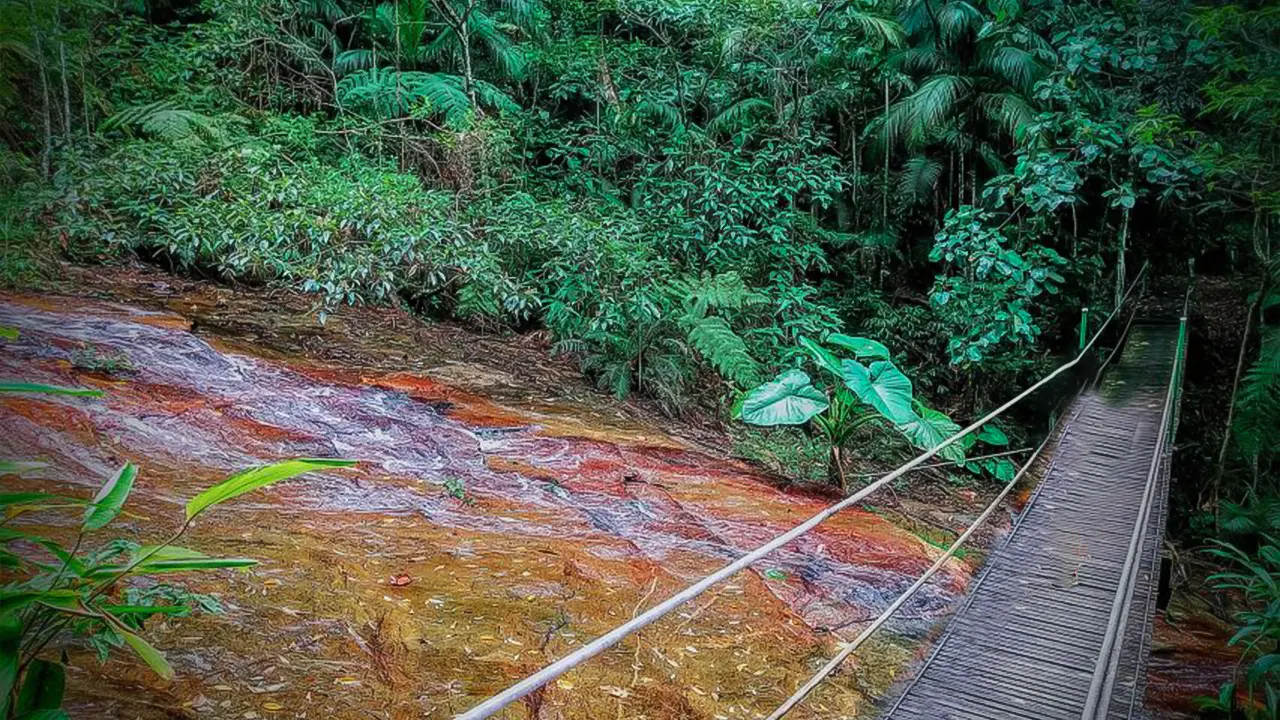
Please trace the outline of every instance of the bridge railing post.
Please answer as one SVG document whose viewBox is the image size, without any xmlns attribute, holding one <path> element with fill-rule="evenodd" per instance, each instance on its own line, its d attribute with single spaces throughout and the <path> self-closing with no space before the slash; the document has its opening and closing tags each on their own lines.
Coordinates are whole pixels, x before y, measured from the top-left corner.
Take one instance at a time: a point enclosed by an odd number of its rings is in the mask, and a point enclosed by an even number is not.
<svg viewBox="0 0 1280 720">
<path fill-rule="evenodd" d="M 1079 332 L 1079 343 L 1078 347 L 1080 351 L 1083 351 L 1087 343 L 1088 337 L 1088 325 L 1089 309 L 1087 306 L 1082 308 Z"/>
</svg>

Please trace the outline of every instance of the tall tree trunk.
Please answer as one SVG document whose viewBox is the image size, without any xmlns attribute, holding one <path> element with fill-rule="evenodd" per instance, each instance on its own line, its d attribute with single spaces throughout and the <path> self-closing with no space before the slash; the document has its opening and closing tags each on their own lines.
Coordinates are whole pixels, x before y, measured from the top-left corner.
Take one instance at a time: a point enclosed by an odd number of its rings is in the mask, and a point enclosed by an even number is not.
<svg viewBox="0 0 1280 720">
<path fill-rule="evenodd" d="M 49 177 L 51 173 L 52 131 L 50 93 L 43 48 L 43 38 L 34 0 L 28 0 L 28 7 L 33 29 L 33 39 L 42 99 L 42 110 L 41 114 L 43 134 L 43 146 L 41 154 L 41 170 L 44 177 Z"/>
</svg>

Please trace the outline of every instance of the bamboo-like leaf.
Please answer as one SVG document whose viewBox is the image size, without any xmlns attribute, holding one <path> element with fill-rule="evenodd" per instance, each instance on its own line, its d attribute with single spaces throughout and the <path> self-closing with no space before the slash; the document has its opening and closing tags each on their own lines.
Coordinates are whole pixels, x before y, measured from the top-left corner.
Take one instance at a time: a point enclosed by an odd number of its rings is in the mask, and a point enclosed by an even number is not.
<svg viewBox="0 0 1280 720">
<path fill-rule="evenodd" d="M 35 461 L 12 460 L 8 459 L 0 459 L 0 475 L 20 475 L 30 471 L 47 467 L 47 463 Z"/>
<path fill-rule="evenodd" d="M 95 496 L 85 515 L 84 530 L 89 531 L 100 529 L 112 521 L 119 513 L 130 492 L 139 469 L 131 463 L 126 462 L 111 479 L 107 481 Z"/>
<path fill-rule="evenodd" d="M 161 677 L 167 680 L 172 679 L 174 672 L 162 653 L 140 636 L 128 630 L 119 620 L 111 623 L 116 631 L 123 639 L 148 666 Z"/>
<path fill-rule="evenodd" d="M 232 475 L 220 483 L 204 491 L 187 503 L 186 510 L 186 518 L 190 520 L 208 508 L 252 491 L 310 471 L 353 466 L 357 461 L 341 459 L 313 459 L 305 458 L 286 461 L 270 465 L 251 468 Z"/>
<path fill-rule="evenodd" d="M 103 391 L 94 389 L 70 388 L 31 383 L 0 383 L 0 393 L 26 393 L 70 396 L 91 397 L 100 397 L 104 395 Z"/>
<path fill-rule="evenodd" d="M 14 493 L 0 493 L 0 507 L 7 507 L 17 505 L 44 505 L 48 504 L 69 505 L 82 505 L 86 503 L 83 499 L 38 492 L 18 492 Z"/>
</svg>

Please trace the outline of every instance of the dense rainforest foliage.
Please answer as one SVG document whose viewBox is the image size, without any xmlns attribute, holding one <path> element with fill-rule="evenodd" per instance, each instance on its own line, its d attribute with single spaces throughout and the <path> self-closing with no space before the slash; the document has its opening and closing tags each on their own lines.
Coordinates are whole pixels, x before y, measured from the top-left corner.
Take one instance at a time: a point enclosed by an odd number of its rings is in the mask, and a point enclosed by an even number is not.
<svg viewBox="0 0 1280 720">
<path fill-rule="evenodd" d="M 1280 597 L 1274 582 L 1280 556 L 1268 535 L 1280 527 L 1276 456 L 1280 441 L 1280 264 L 1270 236 L 1280 212 L 1280 8 L 1264 2 L 1147 0 L 292 0 L 0 0 L 0 230 L 3 278 L 8 285 L 38 282 L 56 257 L 95 262 L 130 255 L 202 277 L 313 292 L 320 321 L 346 303 L 384 303 L 494 329 L 541 330 L 605 390 L 649 398 L 667 413 L 741 411 L 742 392 L 805 362 L 809 339 L 877 340 L 914 382 L 918 418 L 944 424 L 989 408 L 1075 347 L 1081 306 L 1091 306 L 1095 329 L 1145 261 L 1153 277 L 1184 279 L 1191 260 L 1199 272 L 1231 277 L 1247 309 L 1230 396 L 1216 398 L 1231 415 L 1196 442 L 1196 477 L 1181 478 L 1174 508 L 1190 539 L 1225 537 L 1251 568 L 1248 647 L 1265 654 L 1280 637 Z M 1267 660 L 1248 682 L 1280 686 Z"/>
</svg>

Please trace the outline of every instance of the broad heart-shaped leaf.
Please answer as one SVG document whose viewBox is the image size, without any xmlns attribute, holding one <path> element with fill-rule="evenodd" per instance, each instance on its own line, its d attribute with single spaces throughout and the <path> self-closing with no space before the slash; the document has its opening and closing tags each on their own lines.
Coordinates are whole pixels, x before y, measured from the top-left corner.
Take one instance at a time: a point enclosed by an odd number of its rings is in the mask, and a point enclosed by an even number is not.
<svg viewBox="0 0 1280 720">
<path fill-rule="evenodd" d="M 18 698 L 16 709 L 18 717 L 25 717 L 30 713 L 41 710 L 56 710 L 61 707 L 65 686 L 65 667 L 60 663 L 39 659 L 35 659 L 24 674 L 23 682 Z"/>
<path fill-rule="evenodd" d="M 824 394 L 812 386 L 810 376 L 800 369 L 791 369 L 780 374 L 773 381 L 763 384 L 748 393 L 742 404 L 740 416 L 743 421 L 757 426 L 801 425 L 828 408 L 829 402 Z"/>
<path fill-rule="evenodd" d="M 90 531 L 100 529 L 112 521 L 119 513 L 130 492 L 139 469 L 131 463 L 127 462 L 102 486 L 85 512 L 84 529 Z"/>
<path fill-rule="evenodd" d="M 851 360 L 843 360 L 841 376 L 845 384 L 859 399 L 896 425 L 904 425 L 915 420 L 916 416 L 912 408 L 912 383 L 893 363 L 886 361 L 876 361 L 868 367 Z"/>
<path fill-rule="evenodd" d="M 798 340 L 801 347 L 808 352 L 810 356 L 818 366 L 828 371 L 837 376 L 841 376 L 840 360 L 833 354 L 815 342 L 806 337 L 802 337 Z"/>
<path fill-rule="evenodd" d="M 220 483 L 202 492 L 186 504 L 186 518 L 190 520 L 209 507 L 272 484 L 310 471 L 328 468 L 347 467 L 354 465 L 357 461 L 341 459 L 321 459 L 301 458 L 248 469 L 232 475 Z"/>
<path fill-rule="evenodd" d="M 833 333 L 827 337 L 826 342 L 842 347 L 851 351 L 860 359 L 890 360 L 890 352 L 886 346 L 874 340 L 866 338 L 849 336 L 839 333 Z"/>
<path fill-rule="evenodd" d="M 998 427 L 993 424 L 988 423 L 980 428 L 976 436 L 977 440 L 996 446 L 1006 446 L 1009 442 L 1007 435 Z"/>
<path fill-rule="evenodd" d="M 0 394 L 7 393 L 30 393 L 90 397 L 100 397 L 104 395 L 103 391 L 92 389 L 70 388 L 28 383 L 0 383 Z"/>
<path fill-rule="evenodd" d="M 945 414 L 927 407 L 921 406 L 921 411 L 912 421 L 898 425 L 898 429 L 916 446 L 925 450 L 931 450 L 952 435 L 962 429 Z M 962 462 L 966 456 L 958 440 L 942 449 L 937 455 L 953 462 Z"/>
</svg>

